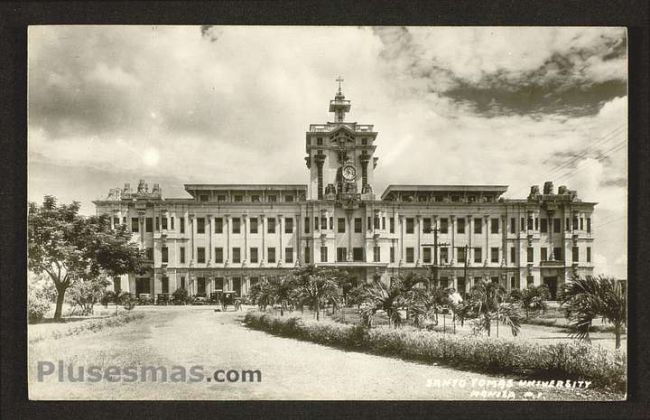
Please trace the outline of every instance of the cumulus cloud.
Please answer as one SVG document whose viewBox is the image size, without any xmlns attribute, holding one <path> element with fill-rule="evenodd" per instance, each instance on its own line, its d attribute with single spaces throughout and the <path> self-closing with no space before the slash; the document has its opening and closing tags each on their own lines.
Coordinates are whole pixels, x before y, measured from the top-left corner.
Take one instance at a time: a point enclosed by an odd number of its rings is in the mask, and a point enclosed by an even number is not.
<svg viewBox="0 0 650 420">
<path fill-rule="evenodd" d="M 326 109 L 336 90 L 335 77 L 344 76 L 343 91 L 353 106 L 347 120 L 373 124 L 379 132 L 374 190 L 380 192 L 390 183 L 443 184 L 510 184 L 509 197 L 526 196 L 529 186 L 551 180 L 577 190 L 582 200 L 599 202 L 594 221 L 598 252 L 607 260 L 606 269 L 622 271 L 616 262 L 626 244 L 621 232 L 627 193 L 626 129 L 627 114 L 626 33 L 622 28 L 442 28 L 94 26 L 30 26 L 28 51 L 29 115 L 29 199 L 39 201 L 44 193 L 82 201 L 85 213 L 94 211 L 90 200 L 105 195 L 109 188 L 144 177 L 162 184 L 165 196 L 183 196 L 182 183 L 307 182 L 307 169 L 304 164 L 304 133 L 310 124 L 332 120 Z"/>
</svg>

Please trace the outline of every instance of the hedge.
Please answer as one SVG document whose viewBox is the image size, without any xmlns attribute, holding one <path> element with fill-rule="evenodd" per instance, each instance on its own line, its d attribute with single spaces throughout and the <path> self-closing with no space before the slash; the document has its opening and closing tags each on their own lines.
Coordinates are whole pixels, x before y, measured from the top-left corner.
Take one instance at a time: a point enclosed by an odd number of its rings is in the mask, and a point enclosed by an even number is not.
<svg viewBox="0 0 650 420">
<path fill-rule="evenodd" d="M 542 377 L 592 381 L 594 386 L 625 392 L 626 380 L 626 355 L 619 351 L 612 352 L 600 347 L 578 342 L 544 345 L 489 337 L 448 335 L 408 327 L 398 328 L 378 327 L 370 329 L 357 325 L 344 324 L 326 320 L 318 321 L 292 317 L 281 317 L 259 312 L 248 312 L 245 317 L 245 323 L 248 327 L 273 333 L 279 335 L 347 349 L 363 351 L 375 354 L 395 356 L 409 360 L 457 365 L 487 371 L 518 374 L 534 377 Z"/>
</svg>

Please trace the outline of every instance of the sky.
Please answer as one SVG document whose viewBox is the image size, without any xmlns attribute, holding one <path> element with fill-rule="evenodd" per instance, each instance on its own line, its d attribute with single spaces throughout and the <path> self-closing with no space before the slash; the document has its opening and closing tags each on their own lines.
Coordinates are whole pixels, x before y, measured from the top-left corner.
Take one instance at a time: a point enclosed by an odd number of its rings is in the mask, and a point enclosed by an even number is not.
<svg viewBox="0 0 650 420">
<path fill-rule="evenodd" d="M 81 213 L 94 214 L 92 200 L 106 197 L 110 189 L 130 183 L 134 188 L 140 178 L 161 185 L 164 197 L 187 197 L 183 183 L 308 183 L 308 170 L 305 165 L 305 133 L 309 125 L 334 120 L 327 108 L 337 89 L 336 77 L 343 76 L 343 92 L 353 105 L 346 120 L 374 125 L 378 135 L 374 191 L 380 194 L 388 184 L 509 184 L 508 198 L 526 198 L 531 186 L 550 181 L 577 191 L 579 199 L 598 203 L 593 218 L 595 272 L 627 278 L 627 38 L 625 28 L 591 27 L 310 27 L 192 26 L 30 26 L 28 34 L 28 200 L 40 202 L 45 194 L 55 195 L 61 202 L 81 201 Z"/>
</svg>

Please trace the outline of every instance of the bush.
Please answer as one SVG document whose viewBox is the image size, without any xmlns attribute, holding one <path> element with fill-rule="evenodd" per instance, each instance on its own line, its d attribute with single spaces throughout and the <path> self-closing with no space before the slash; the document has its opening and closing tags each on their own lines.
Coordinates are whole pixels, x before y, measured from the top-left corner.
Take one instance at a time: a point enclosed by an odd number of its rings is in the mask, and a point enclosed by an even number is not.
<svg viewBox="0 0 650 420">
<path fill-rule="evenodd" d="M 532 375 L 536 377 L 565 377 L 591 381 L 596 386 L 624 391 L 626 380 L 626 355 L 618 351 L 613 352 L 583 343 L 565 343 L 545 345 L 511 341 L 504 339 L 486 337 L 442 335 L 438 333 L 408 327 L 397 329 L 380 327 L 369 329 L 356 325 L 343 324 L 331 321 L 315 321 L 295 317 L 285 318 L 257 312 L 247 312 L 245 322 L 249 327 L 288 337 L 350 349 L 354 348 L 373 353 L 432 363 L 439 362 L 473 367 L 481 370 Z"/>
<path fill-rule="evenodd" d="M 28 299 L 28 303 L 27 307 L 28 311 L 28 322 L 33 323 L 41 321 L 49 310 L 50 310 L 51 304 L 48 300 L 40 296 L 35 293 L 29 293 Z"/>
</svg>

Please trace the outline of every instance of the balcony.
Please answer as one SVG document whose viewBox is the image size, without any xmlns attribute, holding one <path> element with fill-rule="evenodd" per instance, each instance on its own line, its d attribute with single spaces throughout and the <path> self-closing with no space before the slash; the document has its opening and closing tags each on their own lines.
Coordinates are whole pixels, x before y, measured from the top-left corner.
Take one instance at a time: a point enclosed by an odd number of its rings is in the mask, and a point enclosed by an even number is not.
<svg viewBox="0 0 650 420">
<path fill-rule="evenodd" d="M 565 260 L 549 260 L 545 261 L 540 261 L 539 265 L 540 265 L 541 268 L 553 268 L 564 267 L 565 262 L 563 261 Z"/>
</svg>

